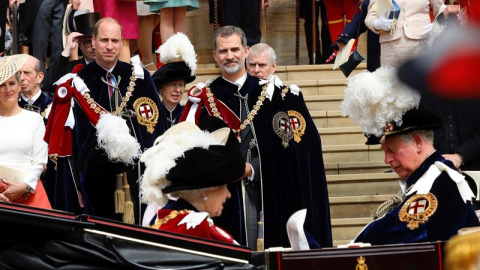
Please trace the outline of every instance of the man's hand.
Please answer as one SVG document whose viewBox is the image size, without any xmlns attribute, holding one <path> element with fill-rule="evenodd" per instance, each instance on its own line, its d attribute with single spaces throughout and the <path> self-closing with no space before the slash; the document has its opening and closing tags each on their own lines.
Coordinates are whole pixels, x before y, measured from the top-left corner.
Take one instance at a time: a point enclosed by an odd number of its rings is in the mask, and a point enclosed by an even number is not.
<svg viewBox="0 0 480 270">
<path fill-rule="evenodd" d="M 83 34 L 77 32 L 73 32 L 69 34 L 66 40 L 65 47 L 63 51 L 62 52 L 62 56 L 66 57 L 70 57 L 71 53 L 77 48 L 79 40 L 78 37 L 83 36 Z"/>
<path fill-rule="evenodd" d="M 385 10 L 381 17 L 379 19 L 375 20 L 373 25 L 375 29 L 379 30 L 390 31 L 393 25 L 393 19 L 387 19 L 387 10 Z"/>
<path fill-rule="evenodd" d="M 73 10 L 77 10 L 81 4 L 81 0 L 69 0 L 69 4 L 72 4 L 72 8 Z"/>
<path fill-rule="evenodd" d="M 4 178 L 4 183 L 8 185 L 8 189 L 4 192 L 3 193 L 4 196 L 8 198 L 8 200 L 12 201 L 16 199 L 20 198 L 25 195 L 28 195 L 27 190 L 27 185 L 24 183 L 17 183 L 11 182 L 5 179 Z"/>
<path fill-rule="evenodd" d="M 443 155 L 444 158 L 453 162 L 454 166 L 458 169 L 460 169 L 460 167 L 463 163 L 463 157 L 461 155 L 457 154 L 447 154 Z"/>
<path fill-rule="evenodd" d="M 252 168 L 250 164 L 248 163 L 246 163 L 245 166 L 245 172 L 242 178 L 246 178 L 252 175 Z"/>
<path fill-rule="evenodd" d="M 18 7 L 20 3 L 20 0 L 9 0 L 9 7 L 12 8 L 13 8 L 14 4 L 15 5 Z"/>
</svg>

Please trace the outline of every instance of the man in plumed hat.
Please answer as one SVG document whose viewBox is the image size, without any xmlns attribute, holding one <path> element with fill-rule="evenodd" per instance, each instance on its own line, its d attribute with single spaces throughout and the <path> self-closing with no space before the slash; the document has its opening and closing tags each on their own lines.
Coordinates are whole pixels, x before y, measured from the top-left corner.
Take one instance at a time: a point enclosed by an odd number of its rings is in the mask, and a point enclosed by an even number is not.
<svg viewBox="0 0 480 270">
<path fill-rule="evenodd" d="M 55 58 L 50 64 L 44 83 L 44 87 L 46 91 L 53 93 L 56 87 L 54 83 L 65 74 L 70 73 L 77 64 L 87 65 L 87 64 L 95 61 L 95 49 L 92 44 L 92 37 L 94 30 L 94 26 L 97 21 L 100 20 L 100 12 L 88 12 L 74 16 L 73 12 L 68 15 L 67 21 L 70 31 L 71 31 L 65 41 L 64 49 L 59 57 Z M 83 58 L 71 61 L 70 60 L 71 53 L 78 47 L 82 54 Z"/>
<path fill-rule="evenodd" d="M 387 123 L 380 139 L 381 147 L 385 154 L 385 161 L 400 177 L 403 194 L 382 204 L 377 211 L 378 218 L 366 226 L 359 234 L 354 241 L 368 243 L 375 245 L 422 242 L 445 241 L 457 233 L 460 228 L 478 226 L 479 222 L 470 201 L 475 197 L 463 175 L 458 172 L 452 162 L 444 158 L 433 146 L 434 129 L 440 127 L 442 121 L 433 114 L 421 110 L 413 109 L 406 112 L 400 121 Z"/>
</svg>

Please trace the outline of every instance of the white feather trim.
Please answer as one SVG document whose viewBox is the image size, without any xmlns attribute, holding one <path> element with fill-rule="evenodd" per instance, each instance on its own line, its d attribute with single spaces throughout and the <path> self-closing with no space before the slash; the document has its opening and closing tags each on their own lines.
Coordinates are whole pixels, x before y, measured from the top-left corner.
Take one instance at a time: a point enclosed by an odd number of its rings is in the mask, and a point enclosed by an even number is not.
<svg viewBox="0 0 480 270">
<path fill-rule="evenodd" d="M 191 75 L 195 75 L 196 70 L 197 66 L 197 59 L 195 51 L 193 46 L 190 40 L 184 33 L 178 33 L 173 35 L 163 44 L 155 52 L 160 54 L 160 61 L 166 64 L 174 61 L 183 60 L 191 70 Z"/>
<path fill-rule="evenodd" d="M 402 115 L 408 110 L 418 107 L 420 100 L 420 95 L 403 84 L 398 81 L 396 77 L 396 70 L 393 68 L 387 68 L 381 67 L 372 73 L 365 71 L 358 74 L 352 77 L 348 80 L 347 88 L 345 91 L 345 97 L 341 105 L 342 115 L 350 117 L 356 123 L 359 125 L 364 133 L 380 136 L 386 123 L 394 121 L 401 125 Z"/>
<path fill-rule="evenodd" d="M 184 152 L 197 147 L 206 149 L 211 145 L 218 145 L 222 144 L 209 133 L 199 130 L 190 130 L 183 132 L 175 132 L 177 126 L 187 125 L 192 123 L 184 124 L 180 123 L 171 128 L 174 130 L 161 136 L 156 140 L 156 144 L 144 152 L 140 159 L 141 162 L 145 163 L 146 168 L 140 182 L 142 201 L 146 203 L 156 203 L 162 208 L 168 200 L 167 196 L 163 194 L 162 189 L 172 184 L 165 178 L 170 169 L 176 165 L 176 159 L 184 156 Z"/>
<path fill-rule="evenodd" d="M 130 132 L 125 120 L 119 117 L 108 114 L 102 114 L 96 126 L 97 132 L 97 142 L 99 147 L 105 150 L 110 160 L 114 162 L 123 162 L 127 164 L 134 164 L 134 159 L 139 157 L 141 153 L 140 145 L 134 137 L 130 135 Z"/>
</svg>

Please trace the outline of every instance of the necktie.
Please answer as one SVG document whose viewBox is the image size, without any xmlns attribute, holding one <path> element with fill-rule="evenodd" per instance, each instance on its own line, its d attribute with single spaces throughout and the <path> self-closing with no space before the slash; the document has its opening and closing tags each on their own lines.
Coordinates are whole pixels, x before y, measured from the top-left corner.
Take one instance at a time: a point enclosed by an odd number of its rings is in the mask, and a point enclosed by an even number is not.
<svg viewBox="0 0 480 270">
<path fill-rule="evenodd" d="M 113 95 L 114 91 L 114 87 L 112 87 L 116 85 L 116 82 L 114 77 L 111 73 L 107 73 L 107 80 L 109 84 L 108 83 L 108 88 L 109 98 L 111 99 Z"/>
</svg>

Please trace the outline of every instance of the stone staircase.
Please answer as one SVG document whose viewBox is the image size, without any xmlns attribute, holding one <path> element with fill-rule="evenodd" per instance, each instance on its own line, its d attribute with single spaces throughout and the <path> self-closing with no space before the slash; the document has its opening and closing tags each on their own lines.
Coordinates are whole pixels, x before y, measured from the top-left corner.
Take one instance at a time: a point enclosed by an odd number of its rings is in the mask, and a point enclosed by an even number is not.
<svg viewBox="0 0 480 270">
<path fill-rule="evenodd" d="M 394 173 L 389 173 L 389 167 L 383 162 L 384 158 L 383 152 L 379 146 L 365 146 L 366 139 L 363 135 L 360 128 L 351 120 L 341 116 L 341 111 L 339 107 L 344 96 L 347 80 L 339 70 L 332 71 L 333 65 L 317 65 L 315 66 L 278 66 L 276 74 L 288 85 L 292 83 L 299 85 L 322 140 L 323 154 L 329 192 L 334 246 L 347 243 L 354 238 L 367 223 L 371 221 L 377 207 L 398 192 L 398 186 L 396 182 L 398 176 Z M 197 79 L 191 85 L 208 80 L 208 78 L 219 76 L 221 72 L 210 63 L 197 70 Z M 367 67 L 362 63 L 353 74 L 360 72 Z"/>
</svg>

